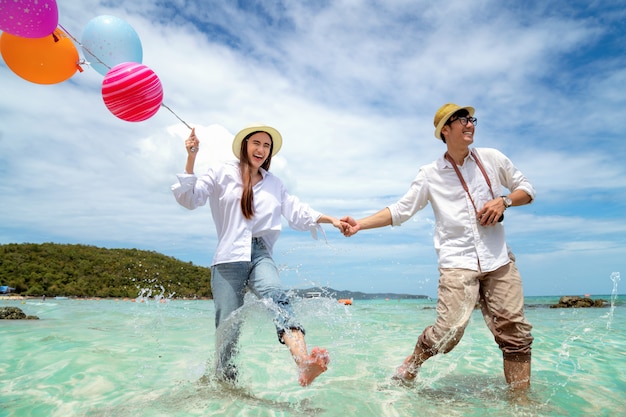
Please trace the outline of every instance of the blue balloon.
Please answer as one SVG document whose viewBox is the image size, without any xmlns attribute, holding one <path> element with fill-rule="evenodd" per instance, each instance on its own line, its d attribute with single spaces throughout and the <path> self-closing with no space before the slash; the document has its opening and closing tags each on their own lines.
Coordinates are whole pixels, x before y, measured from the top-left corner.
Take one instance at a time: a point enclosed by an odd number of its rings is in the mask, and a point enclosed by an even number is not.
<svg viewBox="0 0 626 417">
<path fill-rule="evenodd" d="M 104 76 L 111 68 L 123 62 L 129 62 L 142 63 L 143 54 L 141 42 L 137 33 L 128 23 L 121 19 L 113 16 L 104 15 L 91 19 L 83 30 L 81 41 L 85 60 L 98 72 Z"/>
</svg>

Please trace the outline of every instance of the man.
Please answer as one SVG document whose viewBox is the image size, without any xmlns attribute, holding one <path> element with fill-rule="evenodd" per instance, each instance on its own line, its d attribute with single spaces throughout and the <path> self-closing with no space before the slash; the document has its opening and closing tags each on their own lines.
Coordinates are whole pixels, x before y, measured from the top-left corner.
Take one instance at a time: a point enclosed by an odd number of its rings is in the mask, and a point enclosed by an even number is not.
<svg viewBox="0 0 626 417">
<path fill-rule="evenodd" d="M 515 264 L 515 258 L 508 248 L 502 221 L 505 210 L 510 207 L 528 204 L 534 199 L 535 191 L 530 183 L 505 155 L 493 148 L 469 148 L 473 142 L 477 119 L 473 117 L 475 108 L 448 103 L 438 109 L 434 117 L 435 137 L 447 145 L 447 152 L 431 164 L 422 166 L 407 192 L 400 200 L 370 216 L 357 220 L 347 216 L 340 220 L 347 223 L 343 233 L 348 237 L 362 230 L 392 225 L 399 226 L 430 203 L 436 220 L 434 243 L 437 254 L 440 274 L 438 289 L 437 316 L 434 324 L 426 328 L 419 337 L 414 350 L 397 370 L 395 378 L 405 382 L 414 380 L 421 364 L 434 355 L 451 351 L 460 341 L 477 301 L 480 305 L 485 320 L 503 354 L 505 379 L 512 389 L 522 389 L 530 386 L 531 326 L 525 319 L 523 309 L 523 292 L 521 278 Z M 511 191 L 506 196 L 501 191 L 504 187 Z"/>
</svg>

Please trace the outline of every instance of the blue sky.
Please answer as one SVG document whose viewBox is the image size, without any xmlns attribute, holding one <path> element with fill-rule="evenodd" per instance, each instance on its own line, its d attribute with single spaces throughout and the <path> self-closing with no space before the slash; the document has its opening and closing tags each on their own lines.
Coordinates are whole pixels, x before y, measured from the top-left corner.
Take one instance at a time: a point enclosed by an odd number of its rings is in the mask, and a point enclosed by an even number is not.
<svg viewBox="0 0 626 417">
<path fill-rule="evenodd" d="M 613 274 L 626 272 L 626 127 L 624 113 L 626 106 L 626 11 L 622 1 L 444 1 L 187 1 L 64 1 L 58 1 L 59 21 L 78 41 L 85 25 L 95 16 L 111 15 L 124 19 L 137 31 L 143 46 L 143 63 L 156 72 L 164 86 L 164 103 L 196 130 L 202 142 L 196 173 L 232 157 L 230 149 L 233 134 L 248 123 L 261 121 L 279 128 L 286 142 L 271 166 L 293 193 L 317 209 L 331 215 L 362 217 L 396 201 L 407 189 L 420 166 L 437 158 L 446 149 L 433 135 L 432 119 L 437 108 L 448 101 L 477 108 L 476 147 L 496 147 L 506 153 L 534 184 L 538 196 L 532 205 L 510 209 L 506 215 L 507 238 L 518 260 L 527 295 L 607 294 L 625 291 Z M 216 241 L 209 208 L 189 212 L 176 204 L 169 189 L 185 162 L 184 139 L 190 131 L 164 108 L 148 121 L 133 123 L 119 120 L 105 108 L 101 95 L 102 76 L 89 67 L 66 82 L 41 86 L 21 79 L 0 62 L 0 243 L 40 242 L 79 243 L 111 248 L 129 247 L 155 251 L 200 265 L 209 265 Z M 327 242 L 313 240 L 310 235 L 286 229 L 274 250 L 285 287 L 303 288 L 314 285 L 368 292 L 399 292 L 436 296 L 438 271 L 432 242 L 433 216 L 429 206 L 400 227 L 364 231 L 348 240 L 327 225 Z"/>
</svg>

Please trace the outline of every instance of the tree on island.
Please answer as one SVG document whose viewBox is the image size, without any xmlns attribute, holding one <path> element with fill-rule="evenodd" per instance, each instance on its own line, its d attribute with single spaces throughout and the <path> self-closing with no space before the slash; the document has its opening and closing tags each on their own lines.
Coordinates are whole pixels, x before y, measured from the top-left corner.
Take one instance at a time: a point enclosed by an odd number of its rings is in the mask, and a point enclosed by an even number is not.
<svg viewBox="0 0 626 417">
<path fill-rule="evenodd" d="M 15 293 L 26 296 L 111 297 L 133 298 L 142 293 L 146 295 L 181 298 L 212 297 L 210 282 L 211 273 L 209 268 L 194 265 L 156 252 L 133 249 L 109 249 L 92 246 L 48 243 L 38 244 L 26 243 L 0 245 L 0 284 L 15 288 Z"/>
</svg>

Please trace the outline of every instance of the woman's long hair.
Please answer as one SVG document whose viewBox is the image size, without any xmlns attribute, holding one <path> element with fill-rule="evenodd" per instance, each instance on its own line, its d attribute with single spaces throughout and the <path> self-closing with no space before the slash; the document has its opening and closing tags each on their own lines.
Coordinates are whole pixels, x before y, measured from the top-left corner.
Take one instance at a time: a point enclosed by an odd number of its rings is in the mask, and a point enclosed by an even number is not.
<svg viewBox="0 0 626 417">
<path fill-rule="evenodd" d="M 247 135 L 242 141 L 240 151 L 240 169 L 243 183 L 242 190 L 241 207 L 243 215 L 247 219 L 251 219 L 254 214 L 254 203 L 252 179 L 252 172 L 250 168 L 250 162 L 248 158 L 247 147 L 248 141 L 251 136 L 262 131 L 256 131 Z M 270 169 L 273 147 L 273 138 L 268 134 L 272 142 L 270 148 L 269 156 L 261 166 L 261 167 L 267 171 Z"/>
</svg>

